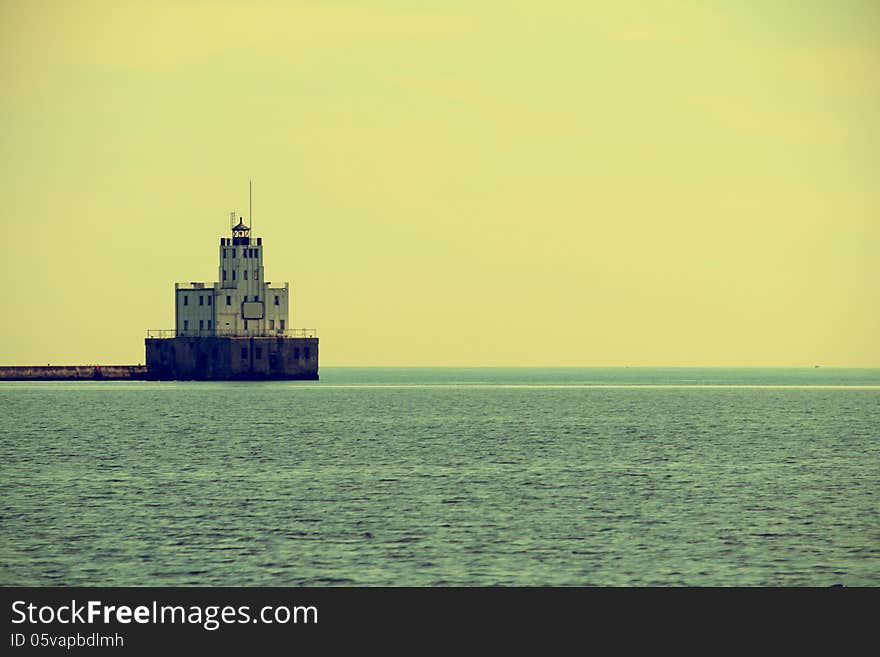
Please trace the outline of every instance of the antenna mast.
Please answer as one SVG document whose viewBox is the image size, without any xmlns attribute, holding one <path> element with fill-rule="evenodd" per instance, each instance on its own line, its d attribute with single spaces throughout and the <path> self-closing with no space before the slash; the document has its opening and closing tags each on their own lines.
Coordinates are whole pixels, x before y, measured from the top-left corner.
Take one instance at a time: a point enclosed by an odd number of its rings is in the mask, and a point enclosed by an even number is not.
<svg viewBox="0 0 880 657">
<path fill-rule="evenodd" d="M 249 227 L 253 228 L 252 227 L 252 180 L 249 180 Z"/>
</svg>

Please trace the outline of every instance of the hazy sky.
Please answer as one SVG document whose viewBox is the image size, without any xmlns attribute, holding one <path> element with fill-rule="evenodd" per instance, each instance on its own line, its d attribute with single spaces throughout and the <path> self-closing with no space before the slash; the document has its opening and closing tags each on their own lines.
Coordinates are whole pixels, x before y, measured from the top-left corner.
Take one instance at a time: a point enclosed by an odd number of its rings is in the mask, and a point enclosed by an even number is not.
<svg viewBox="0 0 880 657">
<path fill-rule="evenodd" d="M 880 366 L 880 2 L 854 1 L 585 2 L 438 1 L 184 2 L 48 2 L 0 0 L 0 191 L 5 213 L 0 364 L 143 363 L 145 330 L 173 327 L 173 282 L 216 281 L 218 238 L 227 234 L 229 211 L 247 212 L 249 177 L 254 179 L 254 231 L 264 237 L 267 280 L 293 286 L 292 326 L 319 329 L 322 365 Z"/>
</svg>

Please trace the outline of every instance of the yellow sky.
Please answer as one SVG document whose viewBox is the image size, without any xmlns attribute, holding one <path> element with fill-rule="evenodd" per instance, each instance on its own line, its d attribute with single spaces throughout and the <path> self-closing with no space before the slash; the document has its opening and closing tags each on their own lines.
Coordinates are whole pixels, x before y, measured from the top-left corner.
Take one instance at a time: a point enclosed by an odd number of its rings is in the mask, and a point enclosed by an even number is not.
<svg viewBox="0 0 880 657">
<path fill-rule="evenodd" d="M 249 177 L 255 180 L 254 230 L 265 239 L 266 279 L 293 286 L 292 326 L 319 329 L 322 365 L 880 366 L 880 3 L 851 1 L 671 2 L 350 1 L 276 2 L 48 2 L 0 0 L 0 192 L 5 212 L 0 363 L 142 363 L 145 330 L 173 326 L 173 282 L 216 281 L 218 238 L 226 234 L 230 210 L 246 214 Z"/>
</svg>

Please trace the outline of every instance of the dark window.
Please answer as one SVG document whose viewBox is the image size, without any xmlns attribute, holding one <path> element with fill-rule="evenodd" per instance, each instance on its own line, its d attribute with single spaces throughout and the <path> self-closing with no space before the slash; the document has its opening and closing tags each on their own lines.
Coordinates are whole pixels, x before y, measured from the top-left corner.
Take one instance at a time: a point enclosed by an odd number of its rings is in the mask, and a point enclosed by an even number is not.
<svg viewBox="0 0 880 657">
<path fill-rule="evenodd" d="M 280 306 L 280 300 L 279 295 L 275 295 L 274 298 L 274 305 L 278 306 L 279 304 Z"/>
<path fill-rule="evenodd" d="M 274 330 L 275 328 L 275 321 L 274 319 L 270 319 L 269 322 L 269 326 L 270 330 Z"/>
<path fill-rule="evenodd" d="M 254 298 L 254 302 L 259 302 L 259 295 L 255 295 Z"/>
<path fill-rule="evenodd" d="M 188 328 L 188 320 L 184 320 L 184 330 L 187 330 Z"/>
<path fill-rule="evenodd" d="M 234 270 L 232 270 L 232 280 L 236 280 L 236 271 Z"/>
<path fill-rule="evenodd" d="M 183 295 L 183 305 L 186 306 L 188 305 L 188 297 L 187 295 Z"/>
<path fill-rule="evenodd" d="M 310 351 L 309 347 L 305 347 L 304 350 L 304 355 L 305 359 L 309 359 L 310 355 Z"/>
<path fill-rule="evenodd" d="M 285 321 L 286 320 L 282 319 L 280 321 L 280 329 L 284 330 L 283 329 L 285 328 Z"/>
<path fill-rule="evenodd" d="M 202 306 L 204 305 L 204 297 L 205 296 L 201 295 L 199 297 L 199 305 Z"/>
<path fill-rule="evenodd" d="M 225 247 L 222 251 L 222 256 L 225 260 L 226 256 L 226 251 Z"/>
<path fill-rule="evenodd" d="M 232 258 L 235 258 L 236 256 L 236 250 L 234 249 L 232 249 Z"/>
<path fill-rule="evenodd" d="M 248 353 L 247 348 L 242 348 L 241 351 L 241 358 L 243 359 L 247 359 L 248 355 Z"/>
<path fill-rule="evenodd" d="M 229 306 L 231 305 L 231 297 L 232 296 L 228 295 L 226 297 L 226 305 Z"/>
<path fill-rule="evenodd" d="M 224 269 L 222 272 L 222 280 L 227 280 L 227 271 Z"/>
<path fill-rule="evenodd" d="M 204 320 L 199 320 L 199 329 L 200 331 L 204 329 Z"/>
<path fill-rule="evenodd" d="M 212 321 L 210 320 L 207 321 L 207 326 L 208 330 L 211 330 L 212 326 Z"/>
<path fill-rule="evenodd" d="M 207 305 L 210 306 L 212 305 L 212 296 L 208 296 L 207 299 Z"/>
<path fill-rule="evenodd" d="M 245 295 L 243 298 L 243 302 L 245 302 L 246 304 L 247 300 L 247 296 Z"/>
<path fill-rule="evenodd" d="M 247 280 L 248 278 L 248 271 L 246 270 L 244 270 L 244 280 Z"/>
<path fill-rule="evenodd" d="M 258 347 L 256 347 L 255 350 L 255 359 L 261 359 L 262 353 L 262 349 Z"/>
<path fill-rule="evenodd" d="M 244 329 L 247 330 L 248 328 L 248 320 L 244 320 Z"/>
<path fill-rule="evenodd" d="M 243 258 L 248 258 L 249 256 L 248 250 L 247 249 L 243 249 Z"/>
</svg>

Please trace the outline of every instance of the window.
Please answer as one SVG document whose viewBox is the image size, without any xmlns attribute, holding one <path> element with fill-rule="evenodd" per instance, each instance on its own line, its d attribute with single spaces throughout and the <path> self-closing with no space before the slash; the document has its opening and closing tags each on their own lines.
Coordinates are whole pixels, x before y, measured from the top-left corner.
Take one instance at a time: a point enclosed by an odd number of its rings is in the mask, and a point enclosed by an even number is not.
<svg viewBox="0 0 880 657">
<path fill-rule="evenodd" d="M 309 347 L 305 347 L 304 350 L 304 357 L 305 359 L 309 359 L 310 355 L 310 352 Z"/>
<path fill-rule="evenodd" d="M 256 249 L 251 249 L 251 258 L 256 258 Z"/>
<path fill-rule="evenodd" d="M 242 348 L 241 351 L 241 359 L 246 360 L 248 357 L 248 352 L 247 348 Z"/>
<path fill-rule="evenodd" d="M 222 272 L 222 280 L 227 280 L 227 271 L 224 269 Z"/>
<path fill-rule="evenodd" d="M 210 306 L 212 305 L 212 296 L 208 296 L 207 299 L 207 305 Z"/>
<path fill-rule="evenodd" d="M 255 359 L 261 359 L 262 355 L 262 350 L 260 347 L 256 347 L 255 350 Z"/>
<path fill-rule="evenodd" d="M 232 280 L 236 280 L 236 271 L 234 270 L 232 270 Z"/>
<path fill-rule="evenodd" d="M 231 297 L 232 296 L 228 295 L 226 297 L 226 304 L 227 306 L 231 306 Z"/>
<path fill-rule="evenodd" d="M 226 258 L 226 248 L 222 249 L 222 258 Z"/>
<path fill-rule="evenodd" d="M 244 258 L 248 258 L 249 257 L 249 253 L 248 249 L 244 249 L 243 252 L 243 256 Z"/>
<path fill-rule="evenodd" d="M 253 279 L 255 280 L 259 280 L 259 272 L 258 270 L 254 270 L 253 275 Z"/>
<path fill-rule="evenodd" d="M 280 306 L 280 300 L 279 295 L 275 295 L 274 298 L 274 305 L 278 306 L 279 304 Z"/>
<path fill-rule="evenodd" d="M 259 295 L 255 295 L 254 298 L 254 302 L 259 302 Z"/>
<path fill-rule="evenodd" d="M 188 330 L 188 320 L 184 320 L 184 330 Z"/>
<path fill-rule="evenodd" d="M 199 305 L 202 306 L 204 305 L 204 297 L 205 296 L 201 295 L 199 297 Z"/>
<path fill-rule="evenodd" d="M 283 319 L 280 320 L 280 329 L 283 330 L 285 329 L 285 320 Z"/>
<path fill-rule="evenodd" d="M 244 329 L 247 330 L 248 330 L 248 320 L 244 320 Z"/>
<path fill-rule="evenodd" d="M 274 330 L 275 328 L 275 323 L 274 319 L 270 319 L 269 322 L 269 326 L 270 330 Z"/>
<path fill-rule="evenodd" d="M 246 304 L 247 300 L 247 296 L 245 295 L 243 298 L 243 302 L 245 302 Z"/>
<path fill-rule="evenodd" d="M 246 270 L 244 270 L 244 277 L 243 275 L 244 280 L 248 280 L 248 271 Z"/>
<path fill-rule="evenodd" d="M 212 328 L 212 321 L 210 320 L 207 321 L 207 326 L 208 330 L 211 330 Z"/>
<path fill-rule="evenodd" d="M 236 256 L 236 250 L 234 249 L 232 249 L 232 258 L 235 258 Z"/>
<path fill-rule="evenodd" d="M 204 320 L 199 320 L 199 329 L 200 331 L 204 329 Z"/>
<path fill-rule="evenodd" d="M 186 306 L 188 305 L 188 297 L 187 295 L 183 295 L 183 305 Z"/>
</svg>

